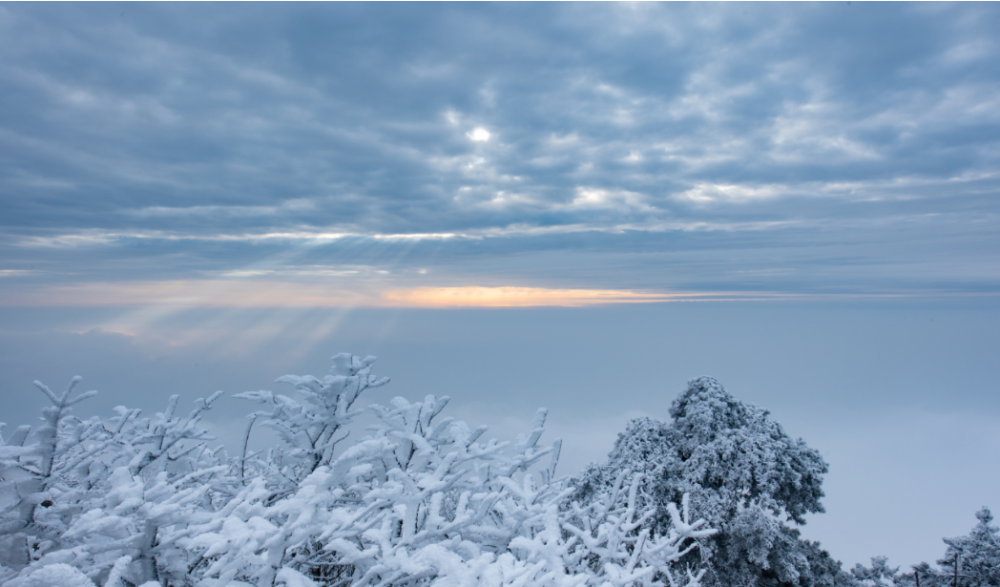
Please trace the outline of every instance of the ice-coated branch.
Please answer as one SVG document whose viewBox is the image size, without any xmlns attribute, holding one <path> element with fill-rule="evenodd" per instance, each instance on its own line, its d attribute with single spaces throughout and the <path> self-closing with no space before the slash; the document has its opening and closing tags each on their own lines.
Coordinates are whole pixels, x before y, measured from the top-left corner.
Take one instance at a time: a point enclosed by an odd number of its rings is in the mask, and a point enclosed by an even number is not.
<svg viewBox="0 0 1000 587">
<path fill-rule="evenodd" d="M 204 446 L 204 442 L 216 439 L 208 431 L 199 427 L 203 413 L 211 409 L 212 405 L 221 397 L 223 392 L 217 391 L 207 398 L 199 398 L 195 400 L 195 407 L 186 419 L 177 418 L 174 414 L 180 397 L 174 394 L 169 398 L 166 410 L 158 414 L 151 420 L 132 420 L 134 434 L 121 442 L 131 447 L 134 453 L 128 465 L 133 475 L 137 475 L 156 462 L 162 465 L 165 460 L 178 460 Z"/>
<path fill-rule="evenodd" d="M 352 409 L 355 401 L 365 390 L 382 386 L 390 382 L 387 377 L 377 378 L 370 373 L 376 358 L 372 356 L 361 358 L 344 352 L 333 356 L 330 374 L 321 379 L 312 376 L 285 375 L 275 381 L 289 384 L 299 393 L 299 400 L 264 390 L 239 393 L 235 397 L 270 406 L 271 410 L 251 413 L 244 440 L 241 468 L 241 479 L 246 477 L 250 431 L 257 422 L 274 430 L 290 450 L 284 455 L 290 460 L 283 464 L 255 462 L 254 469 L 270 470 L 271 481 L 285 492 L 290 491 L 307 476 L 322 466 L 328 466 L 334 460 L 337 445 L 344 440 L 343 427 L 350 424 L 363 410 Z"/>
<path fill-rule="evenodd" d="M 0 583 L 17 587 L 31 585 L 43 570 L 61 565 L 94 584 L 200 587 L 247 584 L 269 587 L 383 587 L 409 585 L 481 585 L 485 587 L 697 587 L 704 571 L 680 566 L 680 558 L 699 546 L 696 540 L 715 532 L 693 518 L 686 495 L 679 508 L 670 503 L 668 528 L 661 533 L 649 525 L 654 513 L 643 490 L 643 476 L 624 471 L 587 501 L 568 502 L 575 488 L 555 475 L 562 441 L 542 445 L 547 410 L 538 410 L 527 433 L 514 444 L 483 438 L 485 431 L 443 415 L 450 398 L 430 395 L 413 402 L 400 398 L 366 409 L 378 421 L 363 432 L 349 427 L 364 410 L 353 407 L 362 392 L 389 382 L 370 373 L 376 358 L 339 353 L 327 377 L 287 376 L 278 379 L 297 390 L 294 398 L 262 390 L 237 394 L 262 408 L 249 414 L 240 452 L 231 459 L 206 447 L 201 419 L 220 394 L 197 400 L 188 417 L 177 417 L 179 397 L 171 396 L 164 411 L 146 419 L 138 411 L 119 407 L 108 421 L 65 419 L 73 384 L 62 396 L 42 389 L 51 402 L 46 425 L 54 422 L 52 484 L 45 496 L 35 491 L 35 534 L 22 533 L 31 549 L 22 567 L 11 572 L 0 566 Z M 4 477 L 17 473 L 30 480 L 41 475 L 35 445 L 24 446 L 30 432 L 20 428 L 0 443 L 0 463 Z M 258 423 L 276 431 L 279 445 L 261 453 L 250 450 L 250 437 Z M 31 465 L 35 473 L 15 468 Z"/>
<path fill-rule="evenodd" d="M 51 475 L 52 465 L 58 449 L 58 433 L 60 424 L 71 406 L 97 394 L 95 390 L 88 391 L 74 398 L 70 398 L 70 395 L 82 380 L 81 376 L 74 376 L 63 393 L 58 396 L 47 386 L 39 381 L 33 381 L 34 385 L 46 395 L 53 405 L 42 409 L 44 423 L 35 433 L 39 440 L 38 446 L 39 472 L 41 477 L 46 478 Z"/>
</svg>

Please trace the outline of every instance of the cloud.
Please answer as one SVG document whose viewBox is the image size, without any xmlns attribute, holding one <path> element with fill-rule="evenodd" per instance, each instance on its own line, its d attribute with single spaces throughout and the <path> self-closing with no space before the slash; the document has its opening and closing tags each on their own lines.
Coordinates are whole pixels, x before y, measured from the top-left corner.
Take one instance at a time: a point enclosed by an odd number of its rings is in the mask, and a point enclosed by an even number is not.
<svg viewBox="0 0 1000 587">
<path fill-rule="evenodd" d="M 645 203 L 646 197 L 638 193 L 621 190 L 607 190 L 598 188 L 576 187 L 575 196 L 567 207 L 574 208 L 627 208 L 642 211 L 651 211 L 655 209 Z"/>
<path fill-rule="evenodd" d="M 299 257 L 324 253 L 365 257 L 334 260 L 389 268 L 429 266 L 455 274 L 475 254 L 482 269 L 505 267 L 506 255 L 573 251 L 579 259 L 631 250 L 642 232 L 647 253 L 686 257 L 661 274 L 657 290 L 700 289 L 693 250 L 753 246 L 797 263 L 781 286 L 788 293 L 811 291 L 822 285 L 814 270 L 825 258 L 803 253 L 856 242 L 858 225 L 878 225 L 883 234 L 866 236 L 874 257 L 891 260 L 901 276 L 892 290 L 934 281 L 932 264 L 901 252 L 900 243 L 955 242 L 949 219 L 971 215 L 992 224 L 997 214 L 1000 74 L 990 67 L 999 48 L 992 32 L 1000 14 L 994 6 L 962 5 L 931 11 L 910 5 L 683 6 L 489 6 L 258 6 L 239 13 L 209 5 L 142 5 L 123 11 L 100 6 L 9 5 L 0 19 L 0 133 L 1 271 L 29 271 L 41 265 L 57 282 L 155 280 L 154 267 L 181 281 L 228 272 L 255 271 L 258 261 L 325 264 Z M 562 271 L 564 264 L 550 269 L 550 288 L 618 289 L 622 286 L 595 272 L 587 283 Z M 995 231 L 977 230 L 963 238 L 968 251 L 1000 250 Z M 643 281 L 650 272 L 636 267 L 629 282 Z M 739 292 L 737 281 L 712 286 Z M 753 242 L 734 234 L 756 232 Z M 742 268 L 767 273 L 769 265 Z"/>
<path fill-rule="evenodd" d="M 781 194 L 782 190 L 775 186 L 751 186 L 735 184 L 714 184 L 702 183 L 676 196 L 679 200 L 691 202 L 695 204 L 708 204 L 722 202 L 735 203 L 774 198 Z"/>
<path fill-rule="evenodd" d="M 5 270 L 0 270 L 0 278 L 7 277 L 16 277 L 32 275 L 38 272 L 30 270 L 17 270 L 7 269 Z"/>
<path fill-rule="evenodd" d="M 304 199 L 300 200 L 288 200 L 276 206 L 223 206 L 219 205 L 207 206 L 172 207 L 158 206 L 129 210 L 129 213 L 139 217 L 170 217 L 193 216 L 232 217 L 272 216 L 288 211 L 311 211 L 316 209 L 316 204 L 310 200 Z"/>
</svg>

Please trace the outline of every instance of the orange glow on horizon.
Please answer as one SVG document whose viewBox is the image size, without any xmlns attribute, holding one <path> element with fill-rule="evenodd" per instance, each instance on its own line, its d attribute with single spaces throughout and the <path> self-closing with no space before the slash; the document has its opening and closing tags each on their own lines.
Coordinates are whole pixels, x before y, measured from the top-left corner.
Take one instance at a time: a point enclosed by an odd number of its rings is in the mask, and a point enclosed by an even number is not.
<svg viewBox="0 0 1000 587">
<path fill-rule="evenodd" d="M 207 308 L 379 308 L 538 307 L 577 307 L 610 304 L 656 303 L 686 301 L 720 301 L 774 299 L 797 296 L 760 292 L 696 292 L 674 293 L 600 289 L 563 289 L 513 286 L 390 287 L 382 280 L 358 280 L 348 284 L 335 279 L 333 283 L 277 281 L 254 279 L 207 279 L 200 280 L 142 281 L 114 283 L 96 282 L 22 289 L 8 292 L 0 301 L 0 306 L 71 307 L 103 307 L 130 306 Z"/>
<path fill-rule="evenodd" d="M 580 306 L 615 303 L 639 303 L 662 302 L 696 296 L 700 294 L 680 294 L 642 293 L 624 290 L 558 289 L 523 287 L 488 287 L 466 286 L 464 287 L 421 287 L 406 289 L 391 290 L 383 293 L 383 298 L 398 305 L 409 307 L 491 307 Z"/>
</svg>

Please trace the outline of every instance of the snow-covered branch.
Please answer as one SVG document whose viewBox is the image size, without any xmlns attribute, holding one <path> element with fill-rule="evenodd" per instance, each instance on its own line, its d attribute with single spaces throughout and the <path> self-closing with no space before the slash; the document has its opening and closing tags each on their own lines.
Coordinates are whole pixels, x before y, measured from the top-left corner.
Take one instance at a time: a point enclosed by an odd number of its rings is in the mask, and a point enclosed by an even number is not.
<svg viewBox="0 0 1000 587">
<path fill-rule="evenodd" d="M 692 521 L 687 501 L 679 509 L 671 503 L 669 532 L 653 532 L 645 526 L 655 511 L 641 505 L 641 475 L 621 474 L 614 485 L 585 503 L 568 501 L 575 488 L 555 474 L 562 442 L 542 443 L 547 410 L 539 410 L 527 432 L 514 444 L 483 438 L 485 427 L 474 428 L 442 415 L 450 398 L 429 395 L 417 403 L 396 397 L 388 405 L 354 406 L 363 391 L 389 382 L 370 373 L 375 359 L 340 353 L 327 377 L 287 376 L 278 379 L 295 387 L 297 399 L 263 390 L 236 395 L 266 407 L 250 415 L 241 453 L 233 459 L 205 444 L 212 438 L 199 423 L 221 393 L 197 401 L 188 418 L 177 417 L 178 396 L 171 397 L 164 411 L 145 419 L 138 410 L 119 407 L 109 420 L 69 421 L 68 408 L 89 394 L 69 398 L 77 380 L 60 396 L 40 385 L 54 406 L 45 410 L 46 424 L 34 434 L 21 427 L 0 443 L 4 503 L 31 505 L 29 524 L 16 507 L 6 515 L 22 529 L 0 536 L 8 546 L 22 540 L 21 560 L 3 559 L 0 580 L 11 587 L 26 587 L 58 575 L 63 585 L 228 587 L 247 584 L 260 587 L 449 585 L 518 586 L 697 586 L 704 570 L 682 567 L 679 560 L 698 546 L 697 539 L 714 533 L 701 521 Z M 264 453 L 250 453 L 246 444 L 256 422 L 274 429 L 283 445 Z M 378 420 L 361 435 L 350 426 L 366 410 Z"/>
</svg>

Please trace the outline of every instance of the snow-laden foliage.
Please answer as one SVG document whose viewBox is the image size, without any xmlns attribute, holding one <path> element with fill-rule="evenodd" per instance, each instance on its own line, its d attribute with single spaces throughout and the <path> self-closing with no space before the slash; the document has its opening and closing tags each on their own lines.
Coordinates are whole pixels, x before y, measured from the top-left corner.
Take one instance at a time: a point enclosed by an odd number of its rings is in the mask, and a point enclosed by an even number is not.
<svg viewBox="0 0 1000 587">
<path fill-rule="evenodd" d="M 336 446 L 347 437 L 341 433 L 363 410 L 351 409 L 361 393 L 368 389 L 380 387 L 389 382 L 388 377 L 377 378 L 370 373 L 376 357 L 361 358 L 347 353 L 339 353 L 333 357 L 332 372 L 321 380 L 312 376 L 285 375 L 276 381 L 291 384 L 302 397 L 298 400 L 268 391 L 245 392 L 234 396 L 262 404 L 271 409 L 250 414 L 243 449 L 242 479 L 246 479 L 247 444 L 254 425 L 257 421 L 274 430 L 285 444 L 284 450 L 274 453 L 264 466 L 274 468 L 271 483 L 277 482 L 283 492 L 292 492 L 298 483 L 320 467 L 330 465 L 334 457 Z"/>
<path fill-rule="evenodd" d="M 69 408 L 94 392 L 73 396 L 76 378 L 61 396 L 38 384 L 53 405 L 44 409 L 45 423 L 35 431 L 22 426 L 0 441 L 0 553 L 0 584 L 18 587 L 39 585 L 90 586 L 302 587 L 315 585 L 398 586 L 698 586 L 706 573 L 698 555 L 699 544 L 716 533 L 704 520 L 692 520 L 696 506 L 682 493 L 676 500 L 682 507 L 652 499 L 644 471 L 621 468 L 605 485 L 580 500 L 575 489 L 555 474 L 561 443 L 540 444 L 546 413 L 541 409 L 529 431 L 514 445 L 481 438 L 486 429 L 439 417 L 449 398 L 429 396 L 415 403 L 397 397 L 389 406 L 368 406 L 379 423 L 349 443 L 345 441 L 361 411 L 353 406 L 362 392 L 388 382 L 371 374 L 374 357 L 361 358 L 341 353 L 326 378 L 287 376 L 278 379 L 296 389 L 297 398 L 262 390 L 237 395 L 266 407 L 249 415 L 247 439 L 257 423 L 275 429 L 282 444 L 262 453 L 249 452 L 247 440 L 235 458 L 205 445 L 212 438 L 198 424 L 221 394 L 198 400 L 187 419 L 176 416 L 178 396 L 171 397 L 166 410 L 150 418 L 120 406 L 108 420 L 72 418 Z"/>
<path fill-rule="evenodd" d="M 967 536 L 943 539 L 947 547 L 944 558 L 937 561 L 939 567 L 935 568 L 925 562 L 913 566 L 912 571 L 900 573 L 898 567 L 889 567 L 886 557 L 873 557 L 871 567 L 858 565 L 850 572 L 861 587 L 1000 587 L 1000 529 L 992 525 L 993 518 L 989 508 L 983 507 L 976 514 L 977 524 Z"/>
<path fill-rule="evenodd" d="M 804 514 L 823 511 L 821 481 L 828 467 L 818 453 L 800 440 L 791 439 L 764 409 L 738 401 L 713 378 L 704 377 L 691 380 L 687 389 L 672 403 L 670 423 L 644 418 L 631 421 L 619 438 L 606 464 L 592 465 L 575 480 L 577 498 L 586 500 L 607 487 L 619 470 L 637 470 L 645 473 L 645 504 L 658 511 L 647 526 L 654 531 L 669 523 L 666 506 L 687 494 L 695 511 L 720 532 L 704 542 L 698 556 L 709 566 L 705 581 L 712 585 L 824 585 L 849 584 L 850 579 L 817 544 L 802 540 L 791 523 L 804 523 Z"/>
<path fill-rule="evenodd" d="M 214 438 L 198 425 L 202 415 L 222 393 L 196 401 L 196 407 L 186 419 L 175 416 L 179 396 L 170 397 L 166 411 L 144 419 L 139 411 L 118 407 L 114 416 L 104 421 L 94 418 L 84 422 L 71 416 L 69 407 L 97 393 L 91 392 L 71 397 L 80 379 L 76 377 L 60 396 L 39 382 L 35 384 L 53 404 L 43 410 L 44 424 L 33 434 L 25 427 L 19 428 L 4 445 L 0 498 L 4 504 L 0 581 L 13 570 L 22 571 L 6 585 L 31 585 L 42 568 L 67 564 L 93 579 L 114 575 L 114 568 L 128 568 L 128 576 L 145 581 L 158 578 L 158 561 L 185 557 L 174 550 L 167 529 L 182 524 L 225 497 L 229 465 L 204 444 Z M 26 442 L 33 436 L 36 443 Z"/>
<path fill-rule="evenodd" d="M 992 525 L 993 517 L 989 509 L 984 507 L 975 514 L 979 522 L 968 535 L 944 540 L 948 546 L 944 558 L 937 563 L 942 566 L 942 575 L 954 578 L 957 574 L 959 584 L 972 587 L 987 586 L 1000 586 L 1000 530 Z"/>
<path fill-rule="evenodd" d="M 898 567 L 890 567 L 887 562 L 887 558 L 882 556 L 871 558 L 872 563 L 871 567 L 865 567 L 859 563 L 850 572 L 861 587 L 891 587 L 897 584 L 900 578 Z"/>
</svg>

